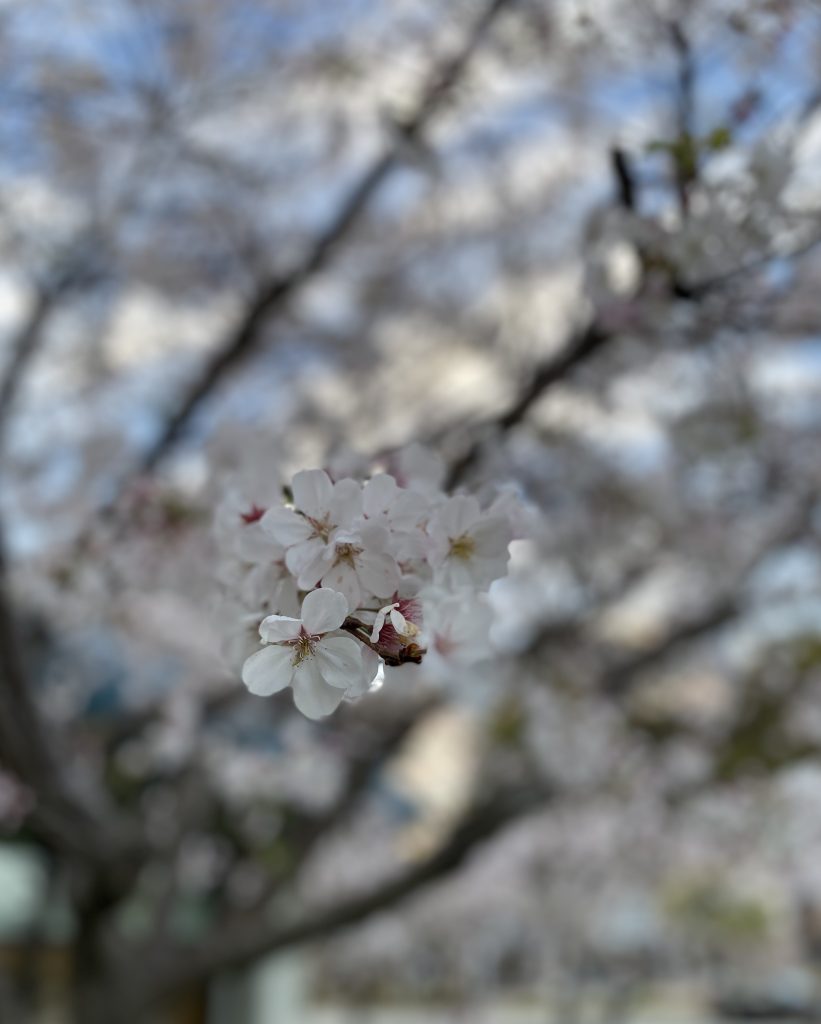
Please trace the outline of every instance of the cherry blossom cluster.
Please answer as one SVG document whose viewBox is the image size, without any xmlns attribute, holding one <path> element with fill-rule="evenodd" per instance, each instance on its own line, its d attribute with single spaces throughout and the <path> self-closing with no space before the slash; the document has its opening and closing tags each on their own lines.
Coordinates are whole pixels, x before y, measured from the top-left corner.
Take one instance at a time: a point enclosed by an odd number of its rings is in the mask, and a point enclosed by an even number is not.
<svg viewBox="0 0 821 1024">
<path fill-rule="evenodd" d="M 483 502 L 471 494 L 446 495 L 430 472 L 411 472 L 415 464 L 430 468 L 420 452 L 416 460 L 406 460 L 407 471 L 379 472 L 364 480 L 314 469 L 298 472 L 286 488 L 254 500 L 236 494 L 222 504 L 217 517 L 217 535 L 222 553 L 222 579 L 233 592 L 243 625 L 242 679 L 252 694 L 269 696 L 291 686 L 296 707 L 310 719 L 333 713 L 342 700 L 360 697 L 401 666 L 423 664 L 436 670 L 473 663 L 489 655 L 490 606 L 486 596 L 490 584 L 507 573 L 509 543 L 514 535 L 515 501 L 508 494 Z M 255 637 L 253 653 L 244 645 L 251 631 Z"/>
</svg>

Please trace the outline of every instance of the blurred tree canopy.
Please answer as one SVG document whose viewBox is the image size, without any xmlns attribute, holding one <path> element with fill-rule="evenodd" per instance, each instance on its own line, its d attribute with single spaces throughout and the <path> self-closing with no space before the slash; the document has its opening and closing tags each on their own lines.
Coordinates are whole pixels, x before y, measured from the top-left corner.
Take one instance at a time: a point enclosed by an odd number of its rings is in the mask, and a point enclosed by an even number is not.
<svg viewBox="0 0 821 1024">
<path fill-rule="evenodd" d="M 184 991 L 260 957 L 360 926 L 357 942 L 325 944 L 323 979 L 359 993 L 412 988 L 421 971 L 433 990 L 488 991 L 512 982 L 609 983 L 618 995 L 650 977 L 704 969 L 704 962 L 815 962 L 817 943 L 821 630 L 819 527 L 821 345 L 818 320 L 821 9 L 806 0 L 397 0 L 390 4 L 310 0 L 8 0 L 1 7 L 0 330 L 0 821 L 6 846 L 38 851 L 49 903 L 25 935 L 26 949 L 67 947 L 76 1021 L 143 1020 Z M 445 687 L 405 667 L 379 692 L 318 724 L 301 719 L 286 698 L 251 699 L 224 651 L 211 515 L 235 476 L 253 489 L 306 466 L 378 461 L 414 441 L 442 457 L 450 489 L 511 485 L 529 503 L 531 536 L 514 547 L 511 577 L 494 591 L 496 660 Z M 31 989 L 13 973 L 0 991 L 2 1019 L 33 1016 Z M 620 892 L 647 910 L 640 922 L 619 923 Z"/>
</svg>

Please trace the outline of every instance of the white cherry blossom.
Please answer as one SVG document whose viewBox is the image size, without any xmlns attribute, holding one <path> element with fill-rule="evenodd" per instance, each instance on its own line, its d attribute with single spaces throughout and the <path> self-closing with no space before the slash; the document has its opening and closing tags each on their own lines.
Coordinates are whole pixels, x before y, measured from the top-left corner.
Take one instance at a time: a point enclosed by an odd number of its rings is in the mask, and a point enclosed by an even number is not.
<svg viewBox="0 0 821 1024">
<path fill-rule="evenodd" d="M 303 602 L 300 619 L 273 614 L 263 621 L 258 631 L 266 646 L 247 659 L 243 666 L 242 677 L 250 692 L 260 696 L 268 696 L 292 686 L 296 707 L 309 718 L 319 718 L 334 711 L 347 692 L 363 693 L 371 683 L 375 670 L 372 662 L 363 658 L 361 646 L 351 637 L 338 631 L 348 614 L 348 603 L 342 594 L 323 588 L 307 594 Z"/>
<path fill-rule="evenodd" d="M 423 596 L 425 622 L 424 637 L 426 648 L 425 666 L 433 675 L 445 675 L 456 667 L 465 667 L 486 659 L 493 653 L 490 645 L 489 636 L 492 619 L 492 610 L 486 595 L 468 587 L 449 593 L 443 593 L 432 589 Z"/>
<path fill-rule="evenodd" d="M 393 554 L 400 561 L 424 557 L 425 549 L 424 526 L 430 510 L 431 499 L 416 491 L 399 487 L 394 477 L 387 474 L 377 474 L 366 483 L 363 490 L 363 512 L 369 522 L 383 526 L 391 536 Z"/>
<path fill-rule="evenodd" d="M 383 527 L 365 522 L 355 531 L 337 531 L 333 539 L 317 557 L 303 569 L 298 578 L 299 586 L 306 589 L 320 583 L 323 587 L 330 588 L 344 594 L 351 609 L 357 609 L 366 597 L 386 598 L 395 591 L 401 579 L 396 560 L 388 553 L 389 535 Z"/>
<path fill-rule="evenodd" d="M 268 533 L 262 530 L 260 523 L 267 509 L 265 505 L 234 490 L 221 502 L 216 511 L 214 522 L 214 536 L 218 547 L 227 559 L 232 556 L 241 562 L 252 563 L 270 560 L 275 561 L 283 556 L 285 550 Z"/>
<path fill-rule="evenodd" d="M 293 508 L 272 508 L 261 518 L 261 527 L 285 548 L 285 563 L 293 575 L 300 576 L 307 567 L 323 556 L 332 544 L 335 533 L 341 528 L 350 528 L 362 511 L 362 486 L 348 477 L 334 484 L 324 470 L 306 470 L 296 474 L 292 480 Z"/>
<path fill-rule="evenodd" d="M 285 563 L 285 549 L 268 533 L 261 528 L 260 522 L 266 510 L 263 506 L 238 492 L 232 492 L 219 507 L 215 518 L 214 533 L 216 544 L 221 556 L 217 568 L 217 575 L 230 593 L 240 600 L 246 612 L 260 621 L 262 614 L 277 612 L 285 614 L 298 613 L 299 603 L 295 582 Z"/>
<path fill-rule="evenodd" d="M 495 580 L 506 573 L 508 558 L 508 546 L 512 538 L 512 533 L 508 520 L 501 516 L 483 514 L 478 499 L 468 495 L 457 495 L 447 500 L 434 512 L 428 525 L 430 541 L 428 560 L 434 571 L 434 580 L 449 589 L 464 586 L 485 589 Z"/>
<path fill-rule="evenodd" d="M 330 714 L 343 699 L 360 698 L 385 671 L 417 664 L 454 683 L 454 671 L 488 657 L 491 610 L 485 591 L 495 579 L 506 575 L 510 540 L 523 532 L 522 504 L 514 494 L 485 487 L 482 499 L 464 493 L 450 498 L 441 489 L 442 461 L 417 447 L 396 460 L 396 474 L 377 473 L 365 482 L 348 477 L 335 481 L 323 470 L 305 470 L 294 475 L 288 507 L 277 497 L 266 507 L 245 500 L 220 515 L 217 532 L 222 559 L 218 572 L 237 612 L 229 617 L 238 640 L 230 647 L 234 657 L 244 652 L 242 677 L 251 693 L 268 696 L 291 685 L 296 706 L 311 719 Z M 258 623 L 264 646 L 251 654 L 247 645 Z"/>
</svg>

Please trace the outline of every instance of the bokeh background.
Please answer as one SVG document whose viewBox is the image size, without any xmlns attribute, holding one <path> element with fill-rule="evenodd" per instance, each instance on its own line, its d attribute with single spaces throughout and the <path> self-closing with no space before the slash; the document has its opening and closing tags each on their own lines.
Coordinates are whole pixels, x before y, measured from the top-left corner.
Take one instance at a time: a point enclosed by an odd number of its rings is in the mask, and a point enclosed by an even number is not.
<svg viewBox="0 0 821 1024">
<path fill-rule="evenodd" d="M 821 306 L 821 5 L 801 0 L 2 0 L 0 25 L 0 1020 L 14 1024 L 375 1024 L 777 1020 L 821 1017 Z M 448 488 L 510 488 L 525 505 L 529 538 L 513 543 L 510 579 L 493 587 L 495 661 L 444 681 L 411 667 L 320 724 L 299 717 L 286 694 L 263 702 L 245 693 L 226 638 L 240 613 L 225 593 L 211 527 L 215 508 L 237 486 L 265 494 L 302 467 L 386 465 L 420 443 Z"/>
</svg>

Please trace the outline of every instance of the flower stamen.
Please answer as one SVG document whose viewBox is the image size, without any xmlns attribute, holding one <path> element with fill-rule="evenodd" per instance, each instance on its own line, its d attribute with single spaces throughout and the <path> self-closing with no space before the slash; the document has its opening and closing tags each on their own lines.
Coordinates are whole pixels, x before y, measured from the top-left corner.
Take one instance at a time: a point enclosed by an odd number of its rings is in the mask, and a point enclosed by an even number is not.
<svg viewBox="0 0 821 1024">
<path fill-rule="evenodd" d="M 476 543 L 473 537 L 468 534 L 464 534 L 450 542 L 450 556 L 458 559 L 467 561 L 474 555 L 476 547 Z"/>
<path fill-rule="evenodd" d="M 289 641 L 289 645 L 293 647 L 294 651 L 292 662 L 293 666 L 296 667 L 309 657 L 313 655 L 313 647 L 315 638 L 311 636 L 303 630 L 298 637 L 291 641 Z"/>
<path fill-rule="evenodd" d="M 330 516 L 326 514 L 321 520 L 305 515 L 303 516 L 312 527 L 314 531 L 314 536 L 320 538 L 324 543 L 328 542 L 331 531 Z"/>
<path fill-rule="evenodd" d="M 363 552 L 363 549 L 353 544 L 348 543 L 336 544 L 334 566 L 345 563 L 353 567 L 355 558 Z"/>
</svg>

